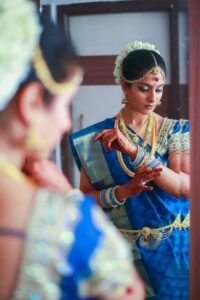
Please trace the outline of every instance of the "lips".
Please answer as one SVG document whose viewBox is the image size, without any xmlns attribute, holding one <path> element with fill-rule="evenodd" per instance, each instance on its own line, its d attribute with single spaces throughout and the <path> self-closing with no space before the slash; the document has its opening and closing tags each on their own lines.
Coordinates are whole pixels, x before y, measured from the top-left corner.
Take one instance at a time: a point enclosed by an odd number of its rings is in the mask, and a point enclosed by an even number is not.
<svg viewBox="0 0 200 300">
<path fill-rule="evenodd" d="M 154 109 L 155 106 L 153 105 L 154 106 L 150 105 L 145 105 L 145 109 Z"/>
</svg>

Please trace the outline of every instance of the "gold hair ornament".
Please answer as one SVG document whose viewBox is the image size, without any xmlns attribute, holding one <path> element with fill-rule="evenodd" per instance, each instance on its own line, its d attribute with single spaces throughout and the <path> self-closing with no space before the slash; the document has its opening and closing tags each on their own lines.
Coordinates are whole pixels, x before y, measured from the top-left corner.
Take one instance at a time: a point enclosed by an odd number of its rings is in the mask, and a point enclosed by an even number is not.
<svg viewBox="0 0 200 300">
<path fill-rule="evenodd" d="M 153 67 L 146 73 L 145 74 L 143 77 L 133 80 L 129 80 L 125 78 L 123 74 L 121 75 L 123 76 L 121 76 L 124 81 L 131 84 L 138 83 L 142 81 L 146 78 L 148 77 L 148 75 L 152 74 L 156 74 L 158 73 L 162 75 L 163 77 L 164 82 L 165 80 L 165 75 L 162 69 L 158 66 L 155 66 Z"/>
<path fill-rule="evenodd" d="M 44 58 L 41 50 L 39 46 L 35 49 L 35 52 L 33 58 L 33 66 L 36 73 L 36 74 L 46 89 L 54 95 L 57 95 L 65 93 L 70 90 L 74 88 L 78 85 L 81 84 L 83 78 L 83 74 L 81 70 L 75 74 L 73 78 L 70 80 L 66 82 L 62 82 L 60 83 L 55 81 L 52 76 L 49 69 L 47 64 Z"/>
<path fill-rule="evenodd" d="M 156 48 L 156 46 L 147 42 L 137 41 L 137 40 L 127 44 L 121 51 L 119 55 L 117 57 L 115 62 L 115 66 L 113 74 L 114 74 L 115 80 L 117 84 L 119 84 L 121 83 L 122 71 L 122 65 L 123 61 L 127 56 L 129 53 L 134 51 L 137 50 L 145 49 L 150 51 L 154 51 L 160 54 L 160 53 Z"/>
</svg>

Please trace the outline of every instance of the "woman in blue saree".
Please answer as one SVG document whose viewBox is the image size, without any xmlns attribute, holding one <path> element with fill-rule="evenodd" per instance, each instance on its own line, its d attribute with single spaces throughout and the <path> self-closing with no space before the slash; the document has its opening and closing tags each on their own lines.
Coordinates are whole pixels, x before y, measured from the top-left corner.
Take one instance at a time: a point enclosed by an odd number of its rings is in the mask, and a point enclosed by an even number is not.
<svg viewBox="0 0 200 300">
<path fill-rule="evenodd" d="M 121 86 L 125 96 L 122 102 L 124 106 L 118 115 L 88 127 L 78 132 L 73 133 L 70 138 L 73 154 L 81 173 L 81 180 L 80 187 L 83 192 L 95 195 L 99 203 L 109 216 L 112 221 L 130 242 L 134 256 L 135 263 L 146 285 L 146 299 L 166 300 L 173 299 L 181 300 L 189 298 L 189 203 L 188 199 L 189 193 L 189 124 L 187 120 L 177 120 L 166 118 L 154 113 L 154 109 L 161 103 L 166 74 L 166 67 L 163 59 L 153 44 L 134 41 L 125 47 L 117 58 L 114 73 L 116 80 Z M 138 190 L 135 185 L 138 179 L 138 173 L 144 167 L 153 169 L 161 166 L 162 170 L 160 175 L 147 184 L 152 189 Z M 143 179 L 142 185 L 146 186 L 147 180 Z"/>
</svg>

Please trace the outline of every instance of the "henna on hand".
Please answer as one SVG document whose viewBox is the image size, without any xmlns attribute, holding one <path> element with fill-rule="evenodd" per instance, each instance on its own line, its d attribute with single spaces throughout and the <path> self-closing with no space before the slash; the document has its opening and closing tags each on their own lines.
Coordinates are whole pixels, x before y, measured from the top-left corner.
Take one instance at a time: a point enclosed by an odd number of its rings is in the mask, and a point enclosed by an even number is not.
<svg viewBox="0 0 200 300">
<path fill-rule="evenodd" d="M 162 170 L 162 168 L 159 168 L 151 169 L 147 167 L 141 167 L 136 170 L 135 175 L 131 181 L 129 185 L 131 195 L 137 195 L 141 193 L 143 191 L 152 191 L 154 187 L 146 185 L 147 182 L 155 180 L 160 174 Z"/>
<path fill-rule="evenodd" d="M 106 129 L 97 134 L 94 138 L 94 141 L 100 141 L 103 145 L 106 151 L 107 150 L 108 151 L 117 150 L 124 153 L 128 155 L 132 158 L 136 158 L 135 157 L 137 150 L 137 149 L 136 145 L 133 144 L 128 141 L 128 140 L 118 128 L 113 128 L 115 129 Z"/>
</svg>

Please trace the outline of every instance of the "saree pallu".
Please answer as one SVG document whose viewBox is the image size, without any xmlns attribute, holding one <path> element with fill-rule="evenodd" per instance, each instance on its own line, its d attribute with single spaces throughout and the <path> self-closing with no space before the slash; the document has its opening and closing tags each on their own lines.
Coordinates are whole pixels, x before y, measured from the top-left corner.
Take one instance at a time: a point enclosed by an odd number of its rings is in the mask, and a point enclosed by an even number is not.
<svg viewBox="0 0 200 300">
<path fill-rule="evenodd" d="M 97 205 L 94 200 L 87 197 L 78 191 L 74 190 L 69 191 L 66 195 L 61 195 L 45 189 L 38 191 L 35 199 L 30 221 L 26 234 L 24 249 L 21 259 L 20 271 L 18 277 L 15 291 L 11 299 L 14 300 L 90 300 L 100 298 L 109 298 L 111 294 L 113 297 L 118 295 L 132 283 L 133 270 L 131 264 L 131 252 L 126 242 Z M 121 272 L 117 272 L 120 268 Z"/>
<path fill-rule="evenodd" d="M 123 205 L 114 208 L 104 209 L 114 224 L 130 242 L 132 249 L 135 264 L 146 285 L 146 299 L 157 300 L 185 300 L 189 298 L 189 203 L 188 199 L 175 197 L 161 189 L 152 182 L 148 185 L 154 186 L 151 192 L 143 191 L 140 195 L 128 198 Z M 114 128 L 115 118 L 110 118 L 77 132 L 73 133 L 70 137 L 71 146 L 74 158 L 79 168 L 83 168 L 95 189 L 100 190 L 113 186 L 127 184 L 131 179 L 123 170 L 118 160 L 116 151 L 105 151 L 100 142 L 94 142 L 93 138 L 100 130 Z M 175 150 L 181 144 L 185 151 L 189 150 L 189 123 L 185 120 L 176 120 L 165 118 L 162 125 L 157 138 L 157 145 L 155 157 L 160 160 L 163 165 L 167 166 L 170 153 Z M 123 159 L 127 167 L 135 172 L 127 156 L 123 154 Z M 142 145 L 142 139 L 139 137 L 138 145 Z M 147 145 L 146 151 L 151 151 L 151 146 Z"/>
</svg>

